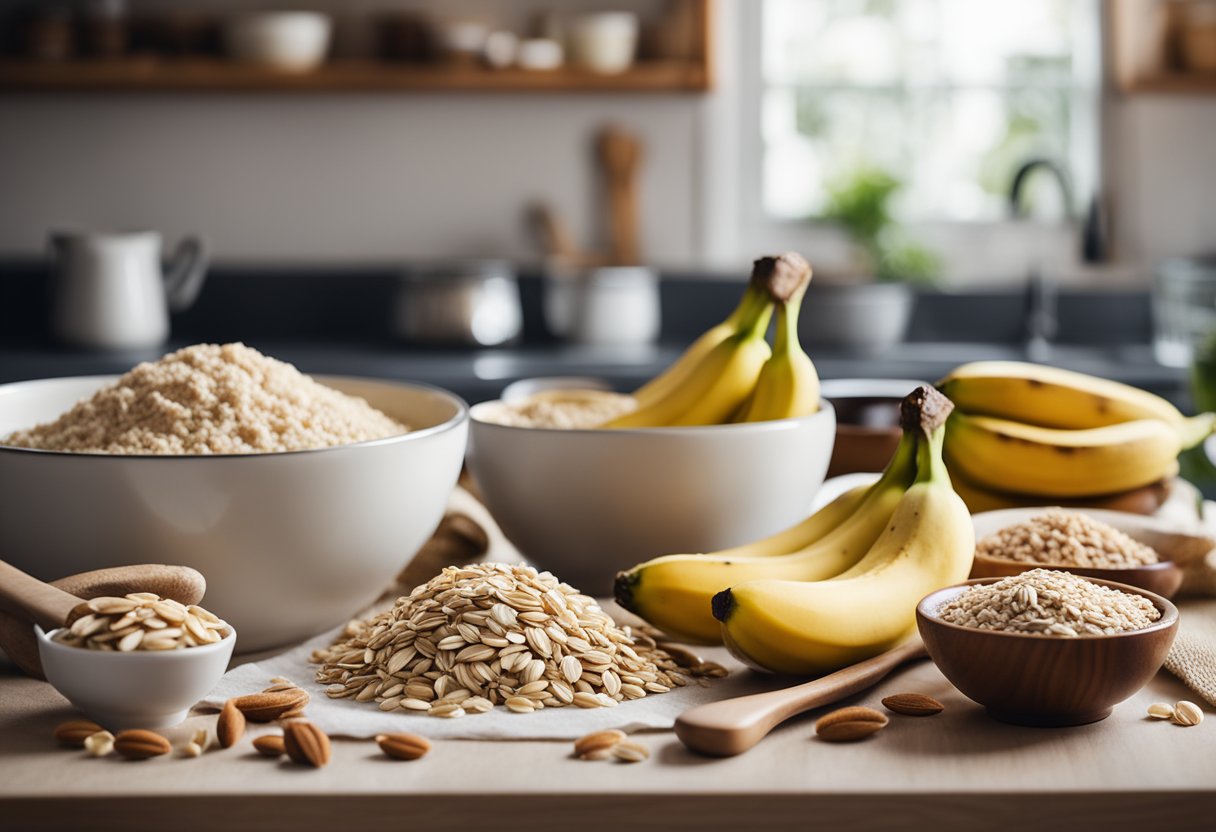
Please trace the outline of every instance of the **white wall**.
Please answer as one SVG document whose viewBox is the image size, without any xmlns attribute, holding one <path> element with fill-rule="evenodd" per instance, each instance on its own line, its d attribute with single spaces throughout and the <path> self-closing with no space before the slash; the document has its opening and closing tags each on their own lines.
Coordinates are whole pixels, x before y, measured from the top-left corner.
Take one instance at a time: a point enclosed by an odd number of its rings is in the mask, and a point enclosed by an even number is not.
<svg viewBox="0 0 1216 832">
<path fill-rule="evenodd" d="M 729 133 L 739 123 L 729 19 L 719 29 L 722 87 L 712 95 L 207 95 L 0 95 L 0 256 L 37 254 L 50 227 L 155 227 L 171 235 L 195 231 L 211 238 L 218 257 L 228 261 L 351 262 L 471 254 L 529 257 L 536 253 L 521 223 L 524 204 L 537 196 L 548 198 L 567 219 L 584 246 L 594 243 L 600 225 L 591 138 L 599 125 L 613 120 L 641 133 L 647 145 L 641 210 L 646 251 L 661 265 L 742 262 L 778 241 L 750 239 L 737 223 L 738 143 Z M 1216 251 L 1216 97 L 1115 96 L 1108 107 L 1107 171 L 1120 269 L 1088 277 L 1101 280 L 1139 280 L 1158 257 Z M 976 246 L 987 267 L 964 263 L 955 272 L 970 279 L 989 272 L 1001 278 L 1022 274 L 1022 239 L 995 233 Z M 821 258 L 839 256 L 840 247 L 827 244 L 815 252 Z"/>
<path fill-rule="evenodd" d="M 641 198 L 646 248 L 657 261 L 684 263 L 695 253 L 692 211 L 699 100 L 690 96 L 463 96 L 372 94 L 364 95 L 0 96 L 0 255 L 37 253 L 49 227 L 153 227 L 174 235 L 189 231 L 207 235 L 220 258 L 244 261 L 364 261 L 473 253 L 528 257 L 535 253 L 523 226 L 523 209 L 528 200 L 544 196 L 566 217 L 585 246 L 593 243 L 598 222 L 593 137 L 600 125 L 613 120 L 639 132 L 647 145 Z"/>
</svg>

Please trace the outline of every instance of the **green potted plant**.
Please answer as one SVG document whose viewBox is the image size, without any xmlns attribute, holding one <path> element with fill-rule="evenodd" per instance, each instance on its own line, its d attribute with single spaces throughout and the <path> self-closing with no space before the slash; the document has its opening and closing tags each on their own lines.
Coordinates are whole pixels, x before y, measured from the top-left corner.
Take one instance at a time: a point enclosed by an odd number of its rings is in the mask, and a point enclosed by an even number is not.
<svg viewBox="0 0 1216 832">
<path fill-rule="evenodd" d="M 839 226 L 850 237 L 852 252 L 850 268 L 814 281 L 804 309 L 808 342 L 866 352 L 879 352 L 902 340 L 911 317 L 914 299 L 912 285 L 934 285 L 942 269 L 937 254 L 913 240 L 892 216 L 890 204 L 903 183 L 887 172 L 873 167 L 860 167 L 829 185 L 827 206 L 819 218 Z"/>
</svg>

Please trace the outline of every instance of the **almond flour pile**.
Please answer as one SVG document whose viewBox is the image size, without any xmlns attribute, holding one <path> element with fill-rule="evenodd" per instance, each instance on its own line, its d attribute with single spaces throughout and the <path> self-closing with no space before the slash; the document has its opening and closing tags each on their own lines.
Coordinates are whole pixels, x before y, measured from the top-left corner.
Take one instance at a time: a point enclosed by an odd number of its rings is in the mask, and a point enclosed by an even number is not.
<svg viewBox="0 0 1216 832">
<path fill-rule="evenodd" d="M 973 586 L 939 608 L 938 615 L 944 622 L 972 628 L 1050 636 L 1073 637 L 1085 635 L 1107 635 L 1141 629 L 1160 619 L 1161 613 L 1147 598 L 1100 585 L 1066 572 L 1041 569 L 1035 569 L 989 584 Z"/>
<path fill-rule="evenodd" d="M 268 357 L 240 343 L 220 345 L 204 344 L 187 347 L 153 362 L 142 363 L 113 383 L 80 403 L 53 422 L 11 434 L 0 442 L 9 446 L 78 453 L 177 455 L 196 455 L 286 452 L 328 447 L 406 433 L 407 428 L 363 401 L 319 384 L 290 365 Z"/>
<path fill-rule="evenodd" d="M 585 708 L 614 707 L 620 702 L 665 692 L 688 683 L 688 676 L 722 676 L 726 669 L 711 662 L 698 662 L 687 672 L 649 637 L 620 627 L 591 598 L 558 581 L 552 574 L 513 564 L 485 563 L 449 568 L 371 620 L 351 622 L 338 643 L 313 653 L 312 660 L 322 665 L 315 676 L 330 697 L 377 703 L 382 711 L 416 712 L 449 719 L 488 712 L 499 704 L 516 714 L 569 705 Z"/>
<path fill-rule="evenodd" d="M 976 552 L 980 556 L 1017 561 L 1089 568 L 1130 568 L 1159 562 L 1159 556 L 1152 548 L 1133 539 L 1119 530 L 1079 512 L 1054 509 L 1025 522 L 1001 530 L 978 541 Z"/>
</svg>

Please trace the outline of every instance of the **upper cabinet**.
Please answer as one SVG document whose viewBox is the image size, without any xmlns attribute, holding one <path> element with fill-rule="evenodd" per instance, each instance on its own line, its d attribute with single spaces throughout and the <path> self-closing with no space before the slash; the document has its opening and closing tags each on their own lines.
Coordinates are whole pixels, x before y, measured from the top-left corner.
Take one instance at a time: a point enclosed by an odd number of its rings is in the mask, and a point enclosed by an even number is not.
<svg viewBox="0 0 1216 832">
<path fill-rule="evenodd" d="M 1216 0 L 1110 0 L 1110 31 L 1115 79 L 1121 91 L 1128 93 L 1216 93 Z"/>
<path fill-rule="evenodd" d="M 403 2 L 353 13 L 340 3 L 323 12 L 257 12 L 220 3 L 184 9 L 165 3 L 120 2 L 64 5 L 43 2 L 13 5 L 0 21 L 0 91 L 322 91 L 699 92 L 712 85 L 711 24 L 713 0 L 628 0 L 608 12 L 591 2 L 552 2 L 545 4 L 471 4 L 477 14 L 461 15 L 461 4 L 448 2 Z"/>
</svg>

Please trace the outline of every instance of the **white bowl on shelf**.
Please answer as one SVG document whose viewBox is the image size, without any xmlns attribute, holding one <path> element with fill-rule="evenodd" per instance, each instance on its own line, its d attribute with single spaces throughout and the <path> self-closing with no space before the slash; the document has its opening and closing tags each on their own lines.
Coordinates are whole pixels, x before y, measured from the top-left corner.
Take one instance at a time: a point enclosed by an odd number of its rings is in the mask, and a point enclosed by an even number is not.
<svg viewBox="0 0 1216 832">
<path fill-rule="evenodd" d="M 240 14 L 228 20 L 225 29 L 225 39 L 228 50 L 238 60 L 287 72 L 307 72 L 322 65 L 328 51 L 332 30 L 332 19 L 323 13 L 302 11 L 268 11 Z"/>
<path fill-rule="evenodd" d="M 492 401 L 472 407 L 470 467 L 486 505 L 510 541 L 529 559 L 585 592 L 597 596 L 610 595 L 615 572 L 661 554 L 714 551 L 766 536 L 805 518 L 824 479 L 835 435 L 835 413 L 826 401 L 818 413 L 796 419 L 699 427 L 570 430 L 514 427 L 491 422 L 502 402 Z"/>
<path fill-rule="evenodd" d="M 371 441 L 300 452 L 205 456 L 136 456 L 62 453 L 0 446 L 0 551 L 11 564 L 45 581 L 98 568 L 144 563 L 180 564 L 198 569 L 207 579 L 206 606 L 241 632 L 241 651 L 256 651 L 300 641 L 345 621 L 378 596 L 437 526 L 464 459 L 468 426 L 468 408 L 458 397 L 436 388 L 408 383 L 317 375 L 317 381 L 365 400 L 413 429 L 408 433 Z M 0 435 L 50 421 L 115 378 L 85 376 L 0 385 Z"/>
</svg>

